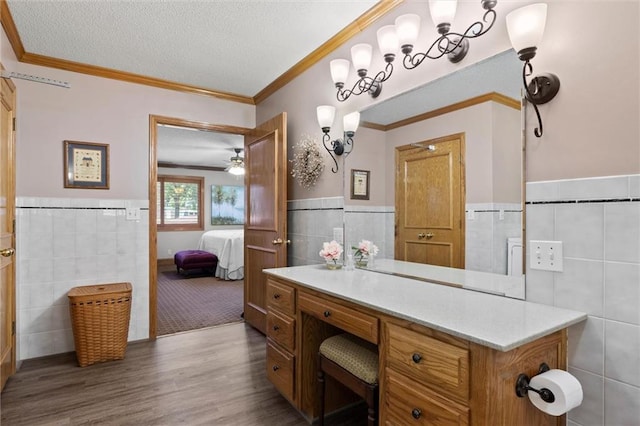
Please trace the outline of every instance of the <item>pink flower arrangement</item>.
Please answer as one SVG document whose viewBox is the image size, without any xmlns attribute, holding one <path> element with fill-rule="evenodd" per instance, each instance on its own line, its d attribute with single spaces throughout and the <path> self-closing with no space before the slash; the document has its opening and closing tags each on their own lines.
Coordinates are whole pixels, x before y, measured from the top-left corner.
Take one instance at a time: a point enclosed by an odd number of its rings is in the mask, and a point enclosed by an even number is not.
<svg viewBox="0 0 640 426">
<path fill-rule="evenodd" d="M 319 254 L 322 257 L 327 261 L 333 261 L 334 263 L 339 260 L 342 254 L 343 250 L 342 246 L 336 241 L 332 240 L 331 242 L 324 242 L 323 247 Z"/>
<path fill-rule="evenodd" d="M 373 256 L 377 255 L 379 250 L 377 246 L 368 240 L 361 240 L 357 247 L 351 247 L 355 250 L 354 254 L 354 258 L 358 259 L 362 259 L 365 255 L 368 256 Z"/>
</svg>

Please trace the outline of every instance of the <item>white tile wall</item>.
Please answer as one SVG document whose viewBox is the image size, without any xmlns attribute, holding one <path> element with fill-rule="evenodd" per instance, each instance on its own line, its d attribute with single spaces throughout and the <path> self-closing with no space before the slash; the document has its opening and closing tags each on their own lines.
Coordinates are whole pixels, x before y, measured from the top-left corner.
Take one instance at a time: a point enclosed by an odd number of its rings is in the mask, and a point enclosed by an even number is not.
<svg viewBox="0 0 640 426">
<path fill-rule="evenodd" d="M 571 327 L 569 331 L 569 371 L 580 380 L 584 393 L 583 404 L 569 413 L 569 424 L 573 426 L 617 426 L 638 425 L 640 417 L 640 175 L 569 180 L 527 183 L 527 239 L 562 240 L 564 252 L 564 272 L 551 272 L 531 270 L 527 265 L 527 300 L 586 312 L 590 315 L 586 322 Z"/>
<path fill-rule="evenodd" d="M 75 286 L 129 281 L 134 288 L 129 336 L 129 341 L 148 338 L 149 313 L 148 308 L 149 276 L 148 257 L 148 232 L 149 220 L 147 200 L 109 200 L 87 199 L 29 198 L 18 198 L 16 215 L 17 247 L 17 327 L 19 331 L 18 353 L 17 358 L 21 360 L 72 351 L 74 347 L 68 303 L 67 292 Z M 140 221 L 125 221 L 125 207 L 137 207 L 142 209 Z"/>
</svg>

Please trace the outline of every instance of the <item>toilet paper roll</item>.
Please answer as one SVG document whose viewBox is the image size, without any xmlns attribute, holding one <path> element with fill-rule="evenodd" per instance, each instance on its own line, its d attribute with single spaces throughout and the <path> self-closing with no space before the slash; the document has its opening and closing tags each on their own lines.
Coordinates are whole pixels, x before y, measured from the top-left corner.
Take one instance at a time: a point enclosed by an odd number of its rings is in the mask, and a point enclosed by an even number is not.
<svg viewBox="0 0 640 426">
<path fill-rule="evenodd" d="M 529 399 L 537 408 L 544 412 L 554 416 L 559 416 L 580 405 L 583 398 L 583 393 L 581 385 L 577 378 L 564 370 L 552 369 L 531 378 L 529 385 L 531 388 L 538 389 L 546 388 L 553 392 L 555 398 L 554 402 L 550 403 L 543 401 L 538 393 L 531 391 L 528 392 Z"/>
</svg>

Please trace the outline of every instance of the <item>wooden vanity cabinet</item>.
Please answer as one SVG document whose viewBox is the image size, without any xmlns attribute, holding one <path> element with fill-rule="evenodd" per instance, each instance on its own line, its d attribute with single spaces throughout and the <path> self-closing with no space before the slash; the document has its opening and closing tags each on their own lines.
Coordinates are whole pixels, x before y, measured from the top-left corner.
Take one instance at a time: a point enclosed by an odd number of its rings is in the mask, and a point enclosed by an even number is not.
<svg viewBox="0 0 640 426">
<path fill-rule="evenodd" d="M 529 426 L 560 426 L 565 424 L 566 416 L 552 417 L 535 408 L 527 398 L 518 398 L 515 393 L 515 382 L 519 374 L 536 375 L 541 364 L 546 363 L 552 368 L 566 369 L 566 328 L 506 352 L 498 350 L 382 312 L 283 279 L 269 276 L 267 283 L 267 376 L 282 394 L 311 422 L 317 415 L 317 352 L 321 342 L 328 337 L 343 332 L 348 332 L 378 345 L 380 368 L 379 424 L 391 426 L 418 425 L 441 426 Z M 327 413 L 355 402 L 353 394 L 328 380 L 326 408 Z"/>
<path fill-rule="evenodd" d="M 267 283 L 267 307 L 266 324 L 267 346 L 266 373 L 269 379 L 284 396 L 291 402 L 295 402 L 295 353 L 296 345 L 295 338 L 296 326 L 295 312 L 296 290 L 292 287 L 268 278 Z"/>
</svg>

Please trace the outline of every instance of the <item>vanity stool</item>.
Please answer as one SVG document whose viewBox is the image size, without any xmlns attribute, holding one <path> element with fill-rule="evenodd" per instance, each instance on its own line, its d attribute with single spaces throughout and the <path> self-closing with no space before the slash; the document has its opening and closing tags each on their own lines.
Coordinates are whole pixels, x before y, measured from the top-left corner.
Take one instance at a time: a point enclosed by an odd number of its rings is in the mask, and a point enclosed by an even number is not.
<svg viewBox="0 0 640 426">
<path fill-rule="evenodd" d="M 376 346 L 350 334 L 346 333 L 328 338 L 321 343 L 318 355 L 318 362 L 319 425 L 324 426 L 325 384 L 325 373 L 350 389 L 365 400 L 368 406 L 368 425 L 373 426 L 377 424 L 378 412 L 378 354 Z"/>
</svg>

